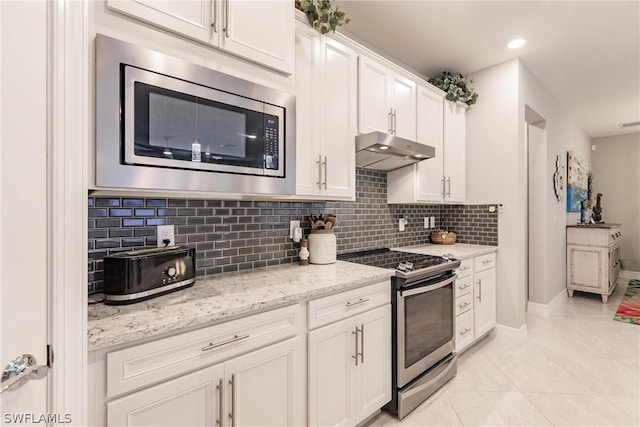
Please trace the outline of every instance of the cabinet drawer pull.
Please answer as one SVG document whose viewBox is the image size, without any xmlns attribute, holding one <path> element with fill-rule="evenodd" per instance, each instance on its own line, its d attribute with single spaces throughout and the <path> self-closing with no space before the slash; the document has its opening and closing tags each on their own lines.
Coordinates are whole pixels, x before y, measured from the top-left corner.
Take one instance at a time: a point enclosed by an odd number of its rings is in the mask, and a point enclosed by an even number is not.
<svg viewBox="0 0 640 427">
<path fill-rule="evenodd" d="M 463 308 L 471 304 L 470 302 L 466 302 L 463 304 L 459 304 L 458 306 L 459 308 Z"/>
<path fill-rule="evenodd" d="M 465 330 L 459 332 L 459 336 L 460 334 L 461 336 L 466 334 L 467 333 L 471 331 L 471 329 L 469 328 L 468 328 L 464 329 Z"/>
<path fill-rule="evenodd" d="M 465 266 L 458 269 L 461 271 L 465 271 L 471 268 L 470 266 Z"/>
<path fill-rule="evenodd" d="M 234 336 L 234 337 L 224 341 L 215 344 L 211 343 L 208 345 L 202 348 L 203 352 L 229 344 L 235 342 L 249 338 L 249 334 L 246 334 L 241 336 L 235 335 Z"/>
<path fill-rule="evenodd" d="M 360 298 L 358 301 L 354 302 L 352 302 L 350 301 L 346 303 L 346 307 L 350 307 L 364 303 L 370 301 L 370 299 L 368 298 Z"/>
<path fill-rule="evenodd" d="M 221 378 L 220 377 L 218 386 L 216 387 L 219 393 L 219 400 L 218 405 L 219 403 L 218 413 L 219 419 L 217 420 L 217 424 L 221 427 L 223 427 L 223 408 L 224 404 L 223 395 L 223 379 Z"/>
<path fill-rule="evenodd" d="M 467 284 L 458 288 L 461 290 L 466 289 L 470 287 L 471 285 L 471 283 L 467 283 Z"/>
<path fill-rule="evenodd" d="M 482 261 L 482 264 L 487 264 L 492 262 L 492 260 L 486 260 Z"/>
</svg>

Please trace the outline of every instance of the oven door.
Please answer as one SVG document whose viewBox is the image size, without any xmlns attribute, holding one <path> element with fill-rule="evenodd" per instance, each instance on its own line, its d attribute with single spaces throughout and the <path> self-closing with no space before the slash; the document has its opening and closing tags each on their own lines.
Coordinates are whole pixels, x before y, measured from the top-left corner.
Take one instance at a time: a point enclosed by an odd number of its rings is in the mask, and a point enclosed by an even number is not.
<svg viewBox="0 0 640 427">
<path fill-rule="evenodd" d="M 219 90 L 130 66 L 123 66 L 124 120 L 124 163 L 160 167 L 280 177 L 284 177 L 284 109 L 258 101 Z"/>
<path fill-rule="evenodd" d="M 397 291 L 397 386 L 402 387 L 434 365 L 454 351 L 454 283 L 457 276 L 453 273 L 435 278 L 427 279 L 405 286 Z"/>
</svg>

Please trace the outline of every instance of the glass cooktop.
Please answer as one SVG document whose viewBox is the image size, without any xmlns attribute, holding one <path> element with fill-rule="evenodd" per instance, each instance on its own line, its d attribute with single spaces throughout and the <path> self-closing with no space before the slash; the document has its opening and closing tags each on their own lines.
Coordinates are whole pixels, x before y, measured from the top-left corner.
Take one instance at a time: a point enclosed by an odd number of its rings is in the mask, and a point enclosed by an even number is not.
<svg viewBox="0 0 640 427">
<path fill-rule="evenodd" d="M 336 256 L 340 260 L 384 268 L 395 269 L 401 271 L 413 271 L 447 263 L 450 259 L 438 256 L 418 254 L 406 252 L 394 251 L 387 248 L 369 250 L 343 254 Z"/>
</svg>

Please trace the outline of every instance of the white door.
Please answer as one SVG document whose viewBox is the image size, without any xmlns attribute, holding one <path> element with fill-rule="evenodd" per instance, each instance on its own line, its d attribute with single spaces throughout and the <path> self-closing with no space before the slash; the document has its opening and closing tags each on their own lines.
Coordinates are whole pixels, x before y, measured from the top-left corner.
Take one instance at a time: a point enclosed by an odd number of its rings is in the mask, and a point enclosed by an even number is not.
<svg viewBox="0 0 640 427">
<path fill-rule="evenodd" d="M 214 3 L 221 4 L 220 14 L 222 15 L 223 27 L 220 37 L 220 48 L 253 61 L 288 74 L 293 74 L 295 63 L 295 48 L 294 43 L 295 25 L 294 8 L 289 0 L 219 0 Z"/>
<path fill-rule="evenodd" d="M 356 424 L 355 385 L 355 362 L 356 353 L 355 324 L 352 317 L 309 332 L 308 336 L 309 356 L 308 375 L 309 381 L 308 394 L 309 426 L 351 426 Z"/>
<path fill-rule="evenodd" d="M 0 58 L 1 62 L 0 75 L 0 319 L 0 371 L 18 355 L 33 354 L 39 364 L 47 364 L 47 325 L 48 242 L 47 191 L 47 42 L 47 2 L 14 2 L 0 1 Z M 3 415 L 2 423 L 17 423 L 22 414 L 47 414 L 47 379 L 27 381 L 22 387 L 14 390 L 7 390 L 0 395 L 0 411 Z"/>
<path fill-rule="evenodd" d="M 462 107 L 450 102 L 444 102 L 444 164 L 445 186 L 445 201 L 458 202 L 464 202 L 465 198 L 465 171 L 466 149 L 466 117 L 465 119 L 466 110 Z"/>
<path fill-rule="evenodd" d="M 241 426 L 298 426 L 304 424 L 304 363 L 300 345 L 300 337 L 291 339 L 231 360 L 225 363 L 225 382 L 227 386 L 226 413 L 228 417 L 224 425 Z"/>
<path fill-rule="evenodd" d="M 417 142 L 434 147 L 436 157 L 417 163 L 417 200 L 427 202 L 441 202 L 443 197 L 443 166 L 444 162 L 443 141 L 443 95 L 419 85 L 417 93 L 417 117 L 416 130 Z"/>
<path fill-rule="evenodd" d="M 377 131 L 387 133 L 391 133 L 392 120 L 389 102 L 390 98 L 388 81 L 387 77 L 390 71 L 381 65 L 361 55 L 359 61 L 359 133 L 366 133 Z"/>
<path fill-rule="evenodd" d="M 357 114 L 357 56 L 356 52 L 336 41 L 325 37 L 321 50 L 321 73 L 324 83 L 321 87 L 321 95 L 323 99 L 324 125 L 322 129 L 323 148 L 324 154 L 323 193 L 330 196 L 355 198 L 355 142 Z"/>
<path fill-rule="evenodd" d="M 177 378 L 115 400 L 107 404 L 107 427 L 123 426 L 132 427 L 143 426 L 147 427 L 164 426 L 199 426 L 206 427 L 220 425 L 221 417 L 227 416 L 221 410 L 220 402 L 225 398 L 220 394 L 224 392 L 224 367 L 222 363 Z"/>
<path fill-rule="evenodd" d="M 361 363 L 356 376 L 357 399 L 357 418 L 358 422 L 372 414 L 391 400 L 391 305 L 386 305 L 359 315 L 356 322 L 362 330 L 360 338 Z"/>
<path fill-rule="evenodd" d="M 391 96 L 391 105 L 393 109 L 393 125 L 394 135 L 414 141 L 416 140 L 416 84 L 408 79 L 396 74 L 391 74 L 389 80 Z"/>
<path fill-rule="evenodd" d="M 474 275 L 475 284 L 474 295 L 476 299 L 474 305 L 474 336 L 478 337 L 492 329 L 496 323 L 496 281 L 495 268 L 491 268 Z"/>
</svg>

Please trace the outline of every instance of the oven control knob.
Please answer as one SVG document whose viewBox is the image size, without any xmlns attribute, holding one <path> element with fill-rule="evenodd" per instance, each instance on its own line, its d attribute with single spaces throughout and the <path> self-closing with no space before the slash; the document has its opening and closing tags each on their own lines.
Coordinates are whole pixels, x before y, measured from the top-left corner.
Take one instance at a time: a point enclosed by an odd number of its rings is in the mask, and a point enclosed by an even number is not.
<svg viewBox="0 0 640 427">
<path fill-rule="evenodd" d="M 177 272 L 176 268 L 172 266 L 173 267 L 168 267 L 165 271 L 165 273 L 168 277 L 173 278 L 175 277 Z"/>
</svg>

